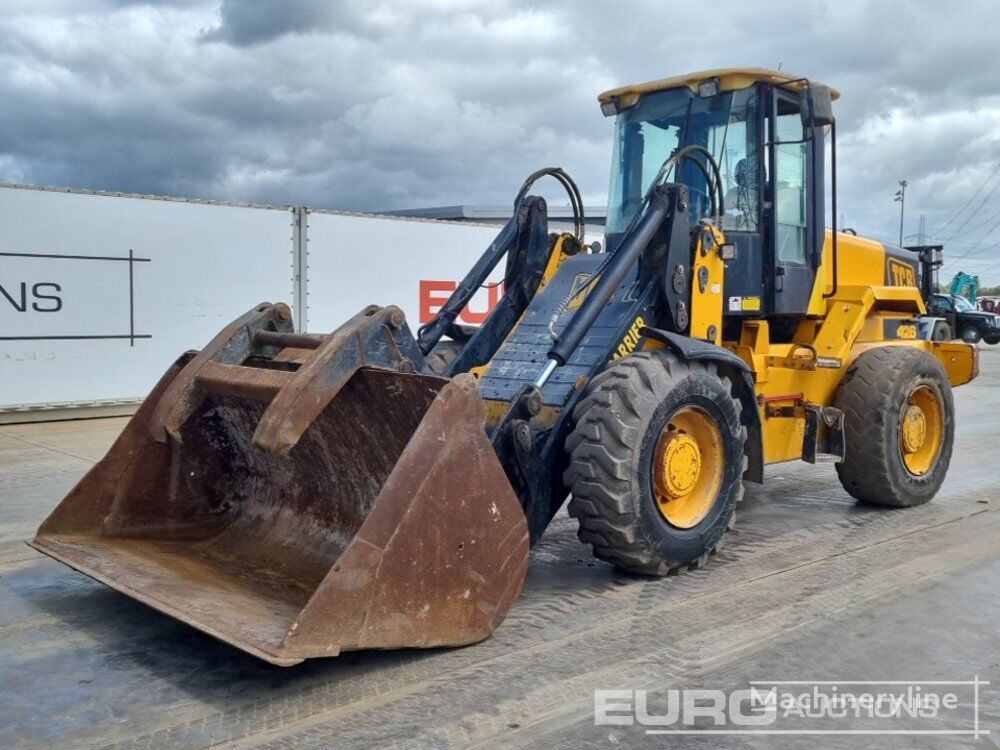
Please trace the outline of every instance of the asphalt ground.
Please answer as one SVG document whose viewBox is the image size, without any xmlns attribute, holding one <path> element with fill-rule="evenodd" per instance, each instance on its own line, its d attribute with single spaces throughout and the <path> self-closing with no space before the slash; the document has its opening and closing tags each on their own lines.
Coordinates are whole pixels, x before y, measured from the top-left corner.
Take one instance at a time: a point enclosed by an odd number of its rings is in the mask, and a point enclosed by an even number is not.
<svg viewBox="0 0 1000 750">
<path fill-rule="evenodd" d="M 651 747 L 710 748 L 1000 747 L 1000 347 L 983 348 L 981 378 L 955 392 L 958 424 L 952 469 L 937 499 L 925 506 L 897 511 L 858 505 L 840 488 L 832 465 L 788 464 L 769 468 L 765 487 L 750 486 L 726 545 L 702 570 L 658 580 L 629 577 L 594 559 L 576 539 L 574 521 L 562 513 L 533 551 L 525 592 L 495 636 L 462 649 L 357 653 L 283 669 L 255 660 L 35 552 L 24 544 L 50 510 L 107 448 L 126 422 L 121 418 L 0 426 L 0 748 L 284 748 Z M 704 734 L 711 721 L 669 726 L 700 734 L 649 735 L 644 725 L 604 725 L 595 723 L 595 690 L 646 691 L 649 713 L 665 713 L 671 689 L 736 691 L 759 681 L 976 681 L 992 684 L 955 686 L 956 708 L 920 720 L 798 719 L 774 725 L 821 732 L 918 731 L 922 734 Z M 980 735 L 972 734 L 977 709 Z M 723 731 L 743 730 L 729 721 Z"/>
</svg>

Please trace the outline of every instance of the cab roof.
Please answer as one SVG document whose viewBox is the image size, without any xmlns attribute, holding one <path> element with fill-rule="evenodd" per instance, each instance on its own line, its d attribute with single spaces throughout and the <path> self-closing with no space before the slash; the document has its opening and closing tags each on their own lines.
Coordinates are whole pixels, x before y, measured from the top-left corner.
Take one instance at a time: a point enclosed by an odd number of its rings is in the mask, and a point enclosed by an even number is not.
<svg viewBox="0 0 1000 750">
<path fill-rule="evenodd" d="M 698 84 L 713 78 L 719 78 L 721 92 L 745 88 L 759 82 L 782 85 L 795 89 L 802 89 L 806 82 L 806 78 L 788 72 L 756 67 L 748 68 L 723 68 L 703 71 L 620 87 L 606 91 L 598 96 L 598 101 L 603 103 L 616 98 L 622 107 L 630 107 L 636 104 L 641 97 L 650 93 L 685 86 L 696 92 Z M 840 95 L 838 91 L 831 89 L 831 97 L 836 100 Z"/>
</svg>

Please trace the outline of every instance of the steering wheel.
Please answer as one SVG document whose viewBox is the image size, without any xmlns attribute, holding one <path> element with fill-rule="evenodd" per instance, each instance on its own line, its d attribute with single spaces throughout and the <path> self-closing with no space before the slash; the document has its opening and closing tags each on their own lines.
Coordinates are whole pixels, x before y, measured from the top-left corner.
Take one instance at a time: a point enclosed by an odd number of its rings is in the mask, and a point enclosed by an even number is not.
<svg viewBox="0 0 1000 750">
<path fill-rule="evenodd" d="M 724 190 L 718 165 L 710 151 L 704 147 L 696 144 L 692 144 L 677 150 L 666 159 L 652 182 L 643 200 L 643 206 L 647 203 L 657 185 L 661 184 L 665 181 L 667 174 L 679 164 L 681 160 L 685 159 L 696 165 L 704 177 L 707 191 L 699 191 L 707 194 L 709 208 L 708 215 L 716 220 L 716 224 L 721 224 L 721 220 L 723 209 Z M 704 162 L 694 155 L 704 156 Z M 692 191 L 689 185 L 692 195 L 698 191 Z"/>
</svg>

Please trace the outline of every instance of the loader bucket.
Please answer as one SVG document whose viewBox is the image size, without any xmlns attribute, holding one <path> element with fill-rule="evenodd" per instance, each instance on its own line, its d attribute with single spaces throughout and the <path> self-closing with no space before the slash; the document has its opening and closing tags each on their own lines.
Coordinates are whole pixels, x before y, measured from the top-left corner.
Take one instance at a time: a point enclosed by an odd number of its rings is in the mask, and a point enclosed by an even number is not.
<svg viewBox="0 0 1000 750">
<path fill-rule="evenodd" d="M 372 366 L 367 361 L 379 347 L 371 339 L 345 362 L 346 341 L 363 340 L 361 332 L 315 338 L 284 332 L 264 315 L 264 326 L 238 321 L 199 354 L 182 357 L 164 376 L 103 459 L 91 469 L 41 526 L 32 547 L 130 596 L 260 658 L 281 666 L 355 649 L 464 645 L 484 639 L 499 625 L 520 592 L 527 566 L 528 534 L 523 512 L 484 431 L 485 406 L 470 375 L 449 380 Z M 408 331 L 372 322 L 371 337 L 397 336 L 392 350 L 406 352 Z M 276 305 L 254 311 L 273 315 Z"/>
</svg>

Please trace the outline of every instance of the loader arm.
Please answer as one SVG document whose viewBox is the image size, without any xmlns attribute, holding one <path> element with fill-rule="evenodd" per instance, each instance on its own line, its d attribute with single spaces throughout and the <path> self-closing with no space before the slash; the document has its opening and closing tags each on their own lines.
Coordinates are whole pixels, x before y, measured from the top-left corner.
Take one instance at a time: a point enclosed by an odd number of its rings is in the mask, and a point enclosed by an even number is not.
<svg viewBox="0 0 1000 750">
<path fill-rule="evenodd" d="M 417 337 L 420 350 L 427 356 L 445 334 L 467 344 L 445 374 L 452 375 L 469 370 L 488 361 L 515 324 L 539 287 L 554 247 L 554 241 L 549 240 L 546 204 L 541 197 L 527 195 L 530 189 L 541 177 L 550 176 L 557 180 L 567 192 L 574 212 L 575 238 L 574 246 L 578 252 L 584 240 L 585 217 L 579 190 L 574 181 L 560 168 L 549 167 L 533 172 L 522 185 L 515 199 L 513 214 L 484 253 L 431 320 L 419 328 Z M 507 260 L 503 284 L 505 294 L 483 324 L 469 338 L 456 328 L 455 320 L 505 256 Z"/>
<path fill-rule="evenodd" d="M 552 248 L 547 232 L 547 218 L 545 202 L 540 198 L 529 195 L 519 206 L 509 226 L 516 230 L 513 243 L 507 255 L 508 261 L 503 283 L 505 292 L 482 325 L 478 327 L 444 374 L 449 376 L 468 371 L 489 361 L 521 316 L 541 282 Z M 457 300 L 449 299 L 442 309 L 449 317 L 461 311 L 488 276 L 488 272 L 473 286 L 467 287 L 461 296 L 462 284 L 456 291 Z M 507 233 L 506 227 L 501 236 Z"/>
<path fill-rule="evenodd" d="M 491 441 L 525 509 L 532 542 L 537 541 L 567 496 L 561 475 L 566 466 L 565 439 L 572 426 L 572 411 L 586 383 L 612 361 L 639 347 L 644 325 L 682 332 L 686 322 L 692 248 L 686 186 L 669 183 L 655 187 L 645 214 L 613 253 L 583 253 L 564 259 L 555 274 L 535 296 L 479 377 L 479 392 L 489 405 Z M 664 267 L 682 269 L 665 284 L 663 275 L 654 271 Z"/>
</svg>

